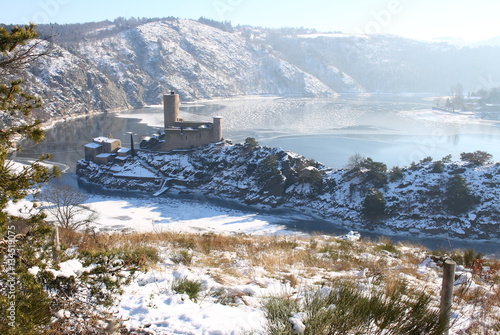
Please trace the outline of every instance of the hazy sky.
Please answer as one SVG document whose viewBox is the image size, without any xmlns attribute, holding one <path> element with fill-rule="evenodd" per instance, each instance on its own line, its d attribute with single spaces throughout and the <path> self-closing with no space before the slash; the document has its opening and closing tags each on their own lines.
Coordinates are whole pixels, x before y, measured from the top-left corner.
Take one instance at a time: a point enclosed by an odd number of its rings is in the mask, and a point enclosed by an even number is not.
<svg viewBox="0 0 500 335">
<path fill-rule="evenodd" d="M 107 20 L 112 20 L 118 17 L 175 17 L 197 19 L 202 16 L 220 21 L 231 21 L 233 25 L 244 24 L 266 27 L 300 27 L 315 28 L 321 32 L 334 31 L 365 33 L 387 33 L 420 39 L 445 38 L 460 38 L 467 41 L 476 41 L 488 39 L 500 35 L 500 1 L 496 0 L 316 0 L 293 1 L 289 0 L 142 0 L 136 1 L 116 0 L 1 0 L 0 23 L 25 23 L 29 22 L 42 23 L 74 23 Z"/>
</svg>

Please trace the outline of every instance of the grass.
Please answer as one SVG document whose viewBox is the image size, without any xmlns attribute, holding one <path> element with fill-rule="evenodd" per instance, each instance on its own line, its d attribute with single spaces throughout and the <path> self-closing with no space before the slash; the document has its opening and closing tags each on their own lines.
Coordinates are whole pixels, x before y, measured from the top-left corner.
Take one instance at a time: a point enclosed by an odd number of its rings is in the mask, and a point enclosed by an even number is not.
<svg viewBox="0 0 500 335">
<path fill-rule="evenodd" d="M 289 318 L 300 316 L 305 335 L 328 334 L 439 334 L 443 332 L 444 325 L 440 322 L 438 312 L 432 308 L 432 298 L 425 293 L 415 290 L 410 290 L 404 281 L 391 284 L 392 288 L 386 289 L 383 281 L 372 286 L 368 293 L 357 286 L 354 281 L 336 280 L 319 289 L 306 291 L 303 298 L 270 297 L 264 305 L 268 322 L 267 326 L 269 334 L 295 334 L 299 326 L 291 323 Z"/>
<path fill-rule="evenodd" d="M 375 251 L 384 251 L 388 252 L 392 254 L 396 254 L 400 253 L 398 248 L 390 239 L 385 237 L 381 237 L 380 239 L 379 237 L 379 241 L 374 248 Z"/>
<path fill-rule="evenodd" d="M 185 278 L 176 278 L 172 284 L 172 290 L 180 294 L 187 294 L 190 300 L 197 302 L 198 297 L 200 293 L 203 289 L 203 283 L 200 281 L 192 280 Z"/>
<path fill-rule="evenodd" d="M 175 251 L 170 258 L 170 260 L 176 264 L 190 265 L 192 261 L 193 256 L 191 252 L 190 251 L 185 249 L 180 249 L 182 250 Z"/>
<path fill-rule="evenodd" d="M 187 294 L 192 301 L 204 300 L 207 296 L 221 304 L 235 306 L 242 304 L 245 299 L 243 292 L 230 287 L 250 283 L 260 284 L 255 278 L 264 276 L 280 281 L 288 294 L 281 296 L 269 297 L 265 302 L 269 334 L 289 334 L 293 331 L 289 318 L 299 313 L 307 330 L 304 334 L 376 333 L 392 334 L 405 333 L 436 333 L 439 326 L 435 320 L 435 309 L 439 304 L 439 292 L 434 286 L 440 275 L 439 266 L 434 270 L 435 274 L 418 274 L 418 265 L 432 253 L 420 246 L 395 244 L 388 239 L 349 241 L 329 236 L 316 236 L 310 237 L 229 235 L 164 232 L 138 233 L 101 233 L 90 231 L 84 233 L 61 230 L 62 249 L 74 248 L 92 259 L 100 257 L 118 258 L 140 270 L 154 267 L 157 262 L 167 259 L 174 263 L 168 266 L 183 266 L 202 268 L 215 282 L 226 287 L 206 288 L 201 281 L 179 278 L 173 281 L 171 288 L 174 292 Z M 460 313 L 461 304 L 471 305 L 479 317 L 470 327 L 467 334 L 483 334 L 488 328 L 500 330 L 500 261 L 486 258 L 470 250 L 456 250 L 451 253 L 435 252 L 435 258 L 454 257 L 472 272 L 474 284 L 457 287 L 455 293 L 455 312 Z M 408 281 L 401 280 L 408 275 L 412 278 Z M 204 290 L 206 297 L 201 300 L 200 295 Z M 417 323 L 422 328 L 413 329 Z M 433 284 L 427 287 L 429 278 Z"/>
</svg>

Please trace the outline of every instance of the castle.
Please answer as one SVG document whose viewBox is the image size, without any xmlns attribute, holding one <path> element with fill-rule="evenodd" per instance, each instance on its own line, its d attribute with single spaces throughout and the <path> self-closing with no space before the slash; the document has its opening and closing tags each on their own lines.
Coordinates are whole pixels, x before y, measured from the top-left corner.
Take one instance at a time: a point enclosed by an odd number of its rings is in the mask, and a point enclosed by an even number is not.
<svg viewBox="0 0 500 335">
<path fill-rule="evenodd" d="M 168 151 L 176 149 L 187 149 L 201 146 L 215 142 L 219 142 L 223 139 L 222 134 L 222 118 L 219 116 L 214 116 L 212 122 L 185 121 L 179 117 L 179 95 L 172 92 L 163 96 L 164 108 L 164 135 L 161 135 L 157 144 L 150 149 L 160 151 Z"/>
<path fill-rule="evenodd" d="M 158 135 L 147 137 L 141 141 L 140 148 L 156 151 L 168 151 L 178 149 L 188 149 L 205 145 L 211 143 L 222 141 L 222 118 L 219 116 L 213 116 L 213 122 L 185 121 L 179 117 L 179 95 L 172 92 L 163 96 L 164 110 L 164 131 Z M 122 148 L 120 140 L 103 137 L 93 138 L 93 142 L 85 145 L 85 160 L 94 162 L 100 164 L 112 163 L 116 160 L 124 160 L 129 156 L 134 154 L 133 144 L 132 149 Z"/>
</svg>

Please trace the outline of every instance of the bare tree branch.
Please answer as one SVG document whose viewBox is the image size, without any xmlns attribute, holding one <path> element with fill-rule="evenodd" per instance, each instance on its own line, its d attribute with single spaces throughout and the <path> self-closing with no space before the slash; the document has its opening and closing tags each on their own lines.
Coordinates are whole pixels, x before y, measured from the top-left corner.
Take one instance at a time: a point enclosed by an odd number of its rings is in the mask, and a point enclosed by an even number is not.
<svg viewBox="0 0 500 335">
<path fill-rule="evenodd" d="M 96 220 L 98 217 L 97 213 L 87 206 L 84 205 L 89 196 L 67 185 L 55 185 L 44 191 L 41 196 L 41 200 L 44 201 L 45 208 L 43 209 L 53 216 L 60 227 L 75 230 L 80 228 Z"/>
</svg>

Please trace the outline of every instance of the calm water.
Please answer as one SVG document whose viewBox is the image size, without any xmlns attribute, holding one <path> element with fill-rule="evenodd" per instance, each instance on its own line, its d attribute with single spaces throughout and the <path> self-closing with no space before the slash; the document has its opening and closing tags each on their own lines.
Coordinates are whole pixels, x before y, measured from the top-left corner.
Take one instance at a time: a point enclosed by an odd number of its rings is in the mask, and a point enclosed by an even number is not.
<svg viewBox="0 0 500 335">
<path fill-rule="evenodd" d="M 240 143 L 247 137 L 254 137 L 262 144 L 290 150 L 334 168 L 345 167 L 349 157 L 356 153 L 384 162 L 389 166 L 406 165 L 428 156 L 438 159 L 451 153 L 458 161 L 460 153 L 482 150 L 492 153 L 494 160 L 500 160 L 500 112 L 454 113 L 432 111 L 433 99 L 427 96 L 351 96 L 334 99 L 271 98 L 255 98 L 189 103 L 181 105 L 181 117 L 187 120 L 210 120 L 213 115 L 223 115 L 224 138 Z M 23 152 L 16 157 L 20 160 L 35 157 L 44 152 L 50 152 L 54 161 L 69 166 L 68 174 L 65 182 L 75 184 L 74 170 L 76 161 L 84 157 L 83 146 L 97 136 L 112 136 L 121 140 L 124 146 L 130 147 L 130 134 L 133 135 L 136 148 L 142 137 L 159 131 L 164 123 L 161 106 L 132 110 L 117 114 L 104 114 L 63 122 L 46 131 L 46 141 L 37 145 L 23 143 Z M 326 223 L 311 219 L 315 222 L 298 223 L 306 230 L 306 226 L 313 224 L 313 230 L 328 231 Z M 439 247 L 449 244 L 446 240 L 427 240 L 426 246 Z M 487 251 L 494 250 L 499 245 L 492 245 Z M 472 242 L 469 246 L 479 245 Z"/>
<path fill-rule="evenodd" d="M 500 160 L 500 112 L 479 113 L 452 113 L 432 111 L 433 99 L 425 96 L 354 96 L 335 99 L 253 98 L 182 104 L 181 117 L 190 120 L 210 120 L 213 115 L 223 115 L 224 137 L 235 142 L 242 142 L 247 137 L 255 137 L 261 144 L 281 147 L 298 153 L 308 158 L 312 158 L 334 168 L 343 168 L 352 154 L 357 153 L 385 163 L 390 167 L 397 165 L 402 166 L 429 156 L 437 160 L 450 153 L 458 160 L 461 152 L 483 150 L 492 154 L 495 160 Z M 51 153 L 55 161 L 68 165 L 74 171 L 75 162 L 83 157 L 83 145 L 89 142 L 93 137 L 110 135 L 121 140 L 124 146 L 130 146 L 130 132 L 134 137 L 136 147 L 143 136 L 157 132 L 163 126 L 163 116 L 161 106 L 127 111 L 119 114 L 106 114 L 72 120 L 58 124 L 48 131 L 46 141 L 39 145 L 24 144 L 24 150 L 20 157 L 32 157 L 44 152 Z"/>
</svg>

